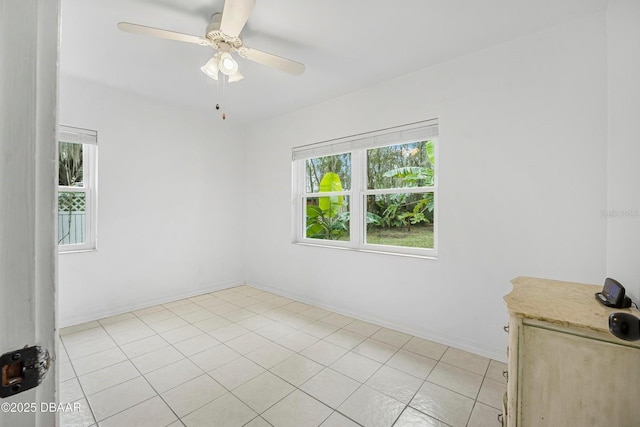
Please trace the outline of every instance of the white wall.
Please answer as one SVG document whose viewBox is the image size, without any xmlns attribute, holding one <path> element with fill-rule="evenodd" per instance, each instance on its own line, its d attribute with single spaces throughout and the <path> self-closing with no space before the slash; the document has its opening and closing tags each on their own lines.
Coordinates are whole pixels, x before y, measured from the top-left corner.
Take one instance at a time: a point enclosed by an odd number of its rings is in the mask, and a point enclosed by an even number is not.
<svg viewBox="0 0 640 427">
<path fill-rule="evenodd" d="M 609 87 L 608 110 L 608 198 L 607 209 L 611 214 L 606 221 L 608 226 L 608 242 L 607 275 L 620 281 L 636 302 L 640 297 L 640 265 L 638 258 L 640 251 L 640 67 L 640 3 L 636 0 L 612 0 L 610 4 L 608 14 L 608 83 Z"/>
<path fill-rule="evenodd" d="M 99 151 L 98 252 L 59 255 L 59 326 L 65 326 L 231 285 L 243 283 L 241 231 L 244 199 L 242 169 L 244 148 L 237 131 L 208 112 L 186 111 L 71 77 L 63 74 L 60 86 L 60 124 L 97 130 Z"/>
<path fill-rule="evenodd" d="M 248 211 L 245 254 L 247 283 L 268 289 L 492 357 L 505 359 L 506 334 L 501 330 L 508 318 L 502 297 L 511 290 L 509 280 L 521 274 L 601 284 L 606 266 L 606 223 L 598 215 L 606 202 L 607 107 L 606 66 L 606 15 L 599 14 L 389 81 L 255 126 L 248 131 L 246 173 Z M 291 149 L 295 146 L 431 118 L 440 118 L 439 259 L 433 260 L 350 252 L 291 244 Z"/>
</svg>

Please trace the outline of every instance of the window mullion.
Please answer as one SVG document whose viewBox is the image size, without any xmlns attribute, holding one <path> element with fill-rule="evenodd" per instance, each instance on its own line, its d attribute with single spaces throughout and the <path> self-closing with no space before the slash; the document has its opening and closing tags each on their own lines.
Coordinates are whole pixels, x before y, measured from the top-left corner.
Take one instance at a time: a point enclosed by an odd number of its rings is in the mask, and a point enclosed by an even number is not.
<svg viewBox="0 0 640 427">
<path fill-rule="evenodd" d="M 358 248 L 362 242 L 364 230 L 363 229 L 363 191 L 366 180 L 366 150 L 356 150 L 352 152 L 352 190 L 353 192 L 351 212 L 351 245 Z"/>
</svg>

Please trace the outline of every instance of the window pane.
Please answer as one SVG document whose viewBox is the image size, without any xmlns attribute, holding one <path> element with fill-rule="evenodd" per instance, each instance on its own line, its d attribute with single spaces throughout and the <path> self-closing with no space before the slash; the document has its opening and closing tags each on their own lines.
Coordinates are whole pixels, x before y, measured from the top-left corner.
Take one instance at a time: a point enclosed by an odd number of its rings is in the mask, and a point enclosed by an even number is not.
<svg viewBox="0 0 640 427">
<path fill-rule="evenodd" d="M 350 225 L 349 196 L 341 196 L 305 198 L 306 219 L 305 228 L 305 237 L 316 239 L 349 241 L 350 235 Z"/>
<path fill-rule="evenodd" d="M 59 147 L 59 186 L 83 186 L 83 145 L 80 143 L 76 143 L 60 142 Z"/>
<path fill-rule="evenodd" d="M 58 197 L 59 208 L 58 209 L 58 241 L 59 245 L 79 244 L 86 242 L 86 207 L 85 209 L 86 195 L 84 192 L 59 192 Z"/>
<path fill-rule="evenodd" d="M 306 192 L 310 193 L 347 190 L 351 188 L 351 153 L 347 153 L 337 155 L 315 158 L 306 160 Z"/>
<path fill-rule="evenodd" d="M 434 237 L 433 233 L 434 219 L 434 192 L 408 194 L 400 193 L 381 195 L 367 195 L 366 230 L 365 243 L 374 244 L 421 248 L 434 248 Z"/>
<path fill-rule="evenodd" d="M 434 141 L 430 140 L 396 145 L 367 150 L 367 189 L 374 189 L 401 188 L 407 187 L 428 186 L 434 185 Z"/>
</svg>

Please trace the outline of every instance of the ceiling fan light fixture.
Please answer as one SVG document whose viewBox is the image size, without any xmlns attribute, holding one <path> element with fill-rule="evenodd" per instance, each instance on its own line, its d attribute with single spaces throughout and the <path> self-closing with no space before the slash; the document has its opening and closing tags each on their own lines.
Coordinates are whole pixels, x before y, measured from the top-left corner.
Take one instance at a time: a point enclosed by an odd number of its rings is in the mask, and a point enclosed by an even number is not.
<svg viewBox="0 0 640 427">
<path fill-rule="evenodd" d="M 237 72 L 232 75 L 228 77 L 228 82 L 231 83 L 239 81 L 245 78 L 244 77 L 238 70 Z"/>
<path fill-rule="evenodd" d="M 238 65 L 229 52 L 223 52 L 220 56 L 218 63 L 218 67 L 221 72 L 229 76 L 234 75 L 238 70 Z"/>
<path fill-rule="evenodd" d="M 206 75 L 211 78 L 215 80 L 218 80 L 218 73 L 219 69 L 218 64 L 218 60 L 214 57 L 213 56 L 202 68 L 201 66 L 201 71 Z"/>
</svg>

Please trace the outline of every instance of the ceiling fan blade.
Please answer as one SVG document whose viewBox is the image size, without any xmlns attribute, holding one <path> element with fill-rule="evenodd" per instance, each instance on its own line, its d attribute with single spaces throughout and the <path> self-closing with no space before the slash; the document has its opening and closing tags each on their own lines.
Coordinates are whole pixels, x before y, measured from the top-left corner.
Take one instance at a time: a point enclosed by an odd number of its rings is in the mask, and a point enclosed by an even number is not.
<svg viewBox="0 0 640 427">
<path fill-rule="evenodd" d="M 117 27 L 126 32 L 137 34 L 147 35 L 162 38 L 185 42 L 197 44 L 205 46 L 210 46 L 210 42 L 206 39 L 196 36 L 145 26 L 137 24 L 125 22 L 120 22 Z"/>
<path fill-rule="evenodd" d="M 301 63 L 288 59 L 244 46 L 237 51 L 242 57 L 261 64 L 272 67 L 293 75 L 301 75 L 305 70 L 305 65 Z"/>
<path fill-rule="evenodd" d="M 249 17 L 255 4 L 255 0 L 226 0 L 224 5 L 220 27 L 221 32 L 230 37 L 238 37 Z"/>
</svg>

